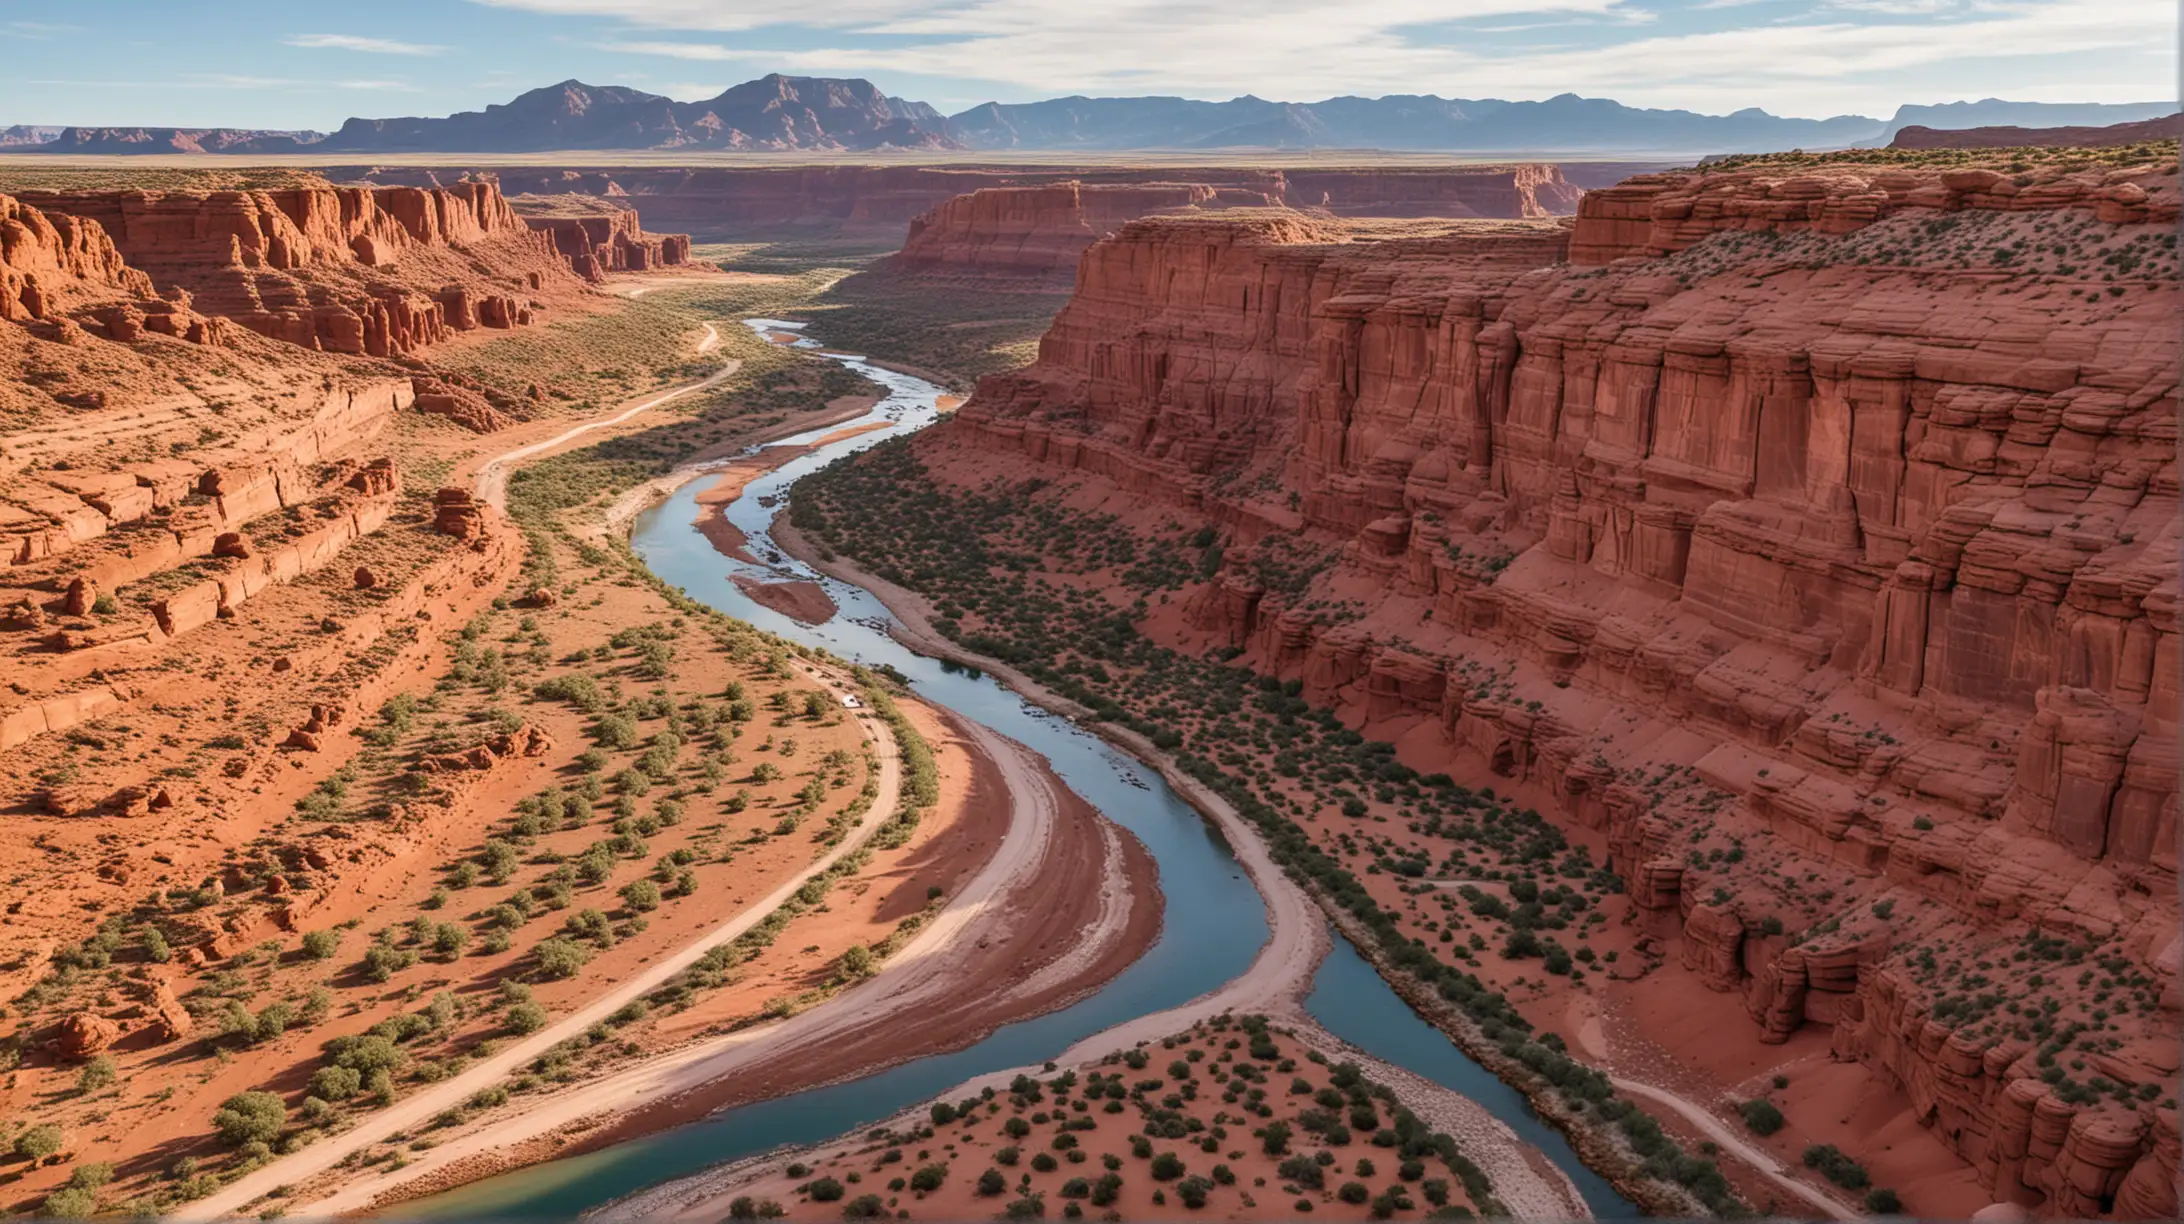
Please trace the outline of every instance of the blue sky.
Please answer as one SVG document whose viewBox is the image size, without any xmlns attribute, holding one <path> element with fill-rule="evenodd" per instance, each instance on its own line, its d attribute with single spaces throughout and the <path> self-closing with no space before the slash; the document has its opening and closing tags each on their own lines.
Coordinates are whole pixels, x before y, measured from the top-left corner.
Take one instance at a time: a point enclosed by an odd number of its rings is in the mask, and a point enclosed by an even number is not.
<svg viewBox="0 0 2184 1224">
<path fill-rule="evenodd" d="M 0 0 L 0 123 L 144 124 L 332 129 L 345 117 L 451 113 L 571 77 L 695 100 L 767 71 L 869 77 L 889 92 L 955 111 L 986 100 L 1023 101 L 1066 94 L 1169 94 L 1216 99 L 1245 94 L 1302 102 L 1340 94 L 1430 93 L 1463 97 L 1541 98 L 1570 91 L 1641 105 L 1723 112 L 1753 105 L 1784 115 L 1887 114 L 1897 105 L 1995 97 L 2040 101 L 2140 101 L 2176 96 L 2175 0 L 829 0 L 805 4 L 731 0 L 382 0 L 334 5 L 252 0 L 99 0 L 71 5 Z"/>
</svg>

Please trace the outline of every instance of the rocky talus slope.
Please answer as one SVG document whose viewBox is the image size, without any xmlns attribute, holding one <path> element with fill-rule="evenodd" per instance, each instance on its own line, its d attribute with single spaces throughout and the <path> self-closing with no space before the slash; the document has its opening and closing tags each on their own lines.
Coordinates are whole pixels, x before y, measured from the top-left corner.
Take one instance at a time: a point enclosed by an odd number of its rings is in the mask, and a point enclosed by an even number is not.
<svg viewBox="0 0 2184 1224">
<path fill-rule="evenodd" d="M 1224 533 L 1220 570 L 1191 597 L 1184 630 L 1415 748 L 1421 726 L 1449 769 L 1485 767 L 1551 789 L 1568 821 L 1604 830 L 1634 899 L 1674 929 L 1687 966 L 1776 1041 L 1807 1025 L 1831 1027 L 1834 1054 L 1905 1090 L 1913 1110 L 2003 1199 L 2063 1216 L 2173 1216 L 2180 941 L 2177 899 L 2178 577 L 2176 169 L 2160 164 L 2019 174 L 1826 166 L 1644 176 L 1583 198 L 1574 231 L 1541 226 L 1391 242 L 1350 242 L 1338 226 L 1271 212 L 1138 220 L 1089 250 L 1035 366 L 994 380 L 922 445 L 937 467 L 1093 479 Z"/>
</svg>

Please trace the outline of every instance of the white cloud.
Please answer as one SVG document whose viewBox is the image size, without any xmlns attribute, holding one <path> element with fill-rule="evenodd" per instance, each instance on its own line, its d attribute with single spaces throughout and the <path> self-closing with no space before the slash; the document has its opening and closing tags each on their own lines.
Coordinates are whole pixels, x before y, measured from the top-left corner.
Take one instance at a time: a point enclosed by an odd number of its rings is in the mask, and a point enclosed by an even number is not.
<svg viewBox="0 0 2184 1224">
<path fill-rule="evenodd" d="M 605 44 L 603 50 L 635 54 L 661 56 L 700 61 L 722 61 L 746 57 L 727 48 L 712 44 L 657 41 L 618 41 Z"/>
<path fill-rule="evenodd" d="M 1721 111 L 1759 104 L 1781 115 L 1889 114 L 1899 102 L 1954 97 L 2047 97 L 2068 56 L 2068 75 L 2095 80 L 2072 100 L 2126 101 L 2169 96 L 2174 90 L 2176 18 L 2172 0 L 1822 0 L 1785 16 L 1772 7 L 1745 17 L 1731 0 L 1702 0 L 1679 9 L 1622 0 L 1107 0 L 840 0 L 821 7 L 759 6 L 740 0 L 475 0 L 482 4 L 541 13 L 619 18 L 638 28 L 716 32 L 769 28 L 769 43 L 796 48 L 762 53 L 767 67 L 831 75 L 911 74 L 951 82 L 984 82 L 1005 98 L 1166 92 L 1215 99 L 1243 94 L 1302 101 L 1342 94 L 1433 93 L 1445 96 L 1539 98 L 1572 91 L 1642 105 Z M 1446 29 L 1448 25 L 1496 17 L 1504 32 L 1526 23 L 1592 21 L 1584 42 L 1499 48 Z M 687 58 L 732 58 L 710 43 L 645 42 L 624 45 Z M 2100 72 L 2086 72 L 2085 57 L 2103 57 Z"/>
<path fill-rule="evenodd" d="M 361 79 L 335 80 L 307 79 L 223 73 L 190 73 L 174 78 L 154 80 L 122 79 L 43 79 L 26 81 L 31 85 L 73 88 L 164 90 L 173 89 L 220 90 L 261 90 L 303 91 L 346 90 L 380 92 L 421 92 L 418 86 L 404 81 Z"/>
<path fill-rule="evenodd" d="M 441 45 L 416 43 L 383 38 L 340 34 L 308 33 L 295 35 L 283 40 L 286 45 L 302 48 L 343 50 L 366 53 L 417 56 L 428 56 L 440 54 L 449 48 Z"/>
</svg>

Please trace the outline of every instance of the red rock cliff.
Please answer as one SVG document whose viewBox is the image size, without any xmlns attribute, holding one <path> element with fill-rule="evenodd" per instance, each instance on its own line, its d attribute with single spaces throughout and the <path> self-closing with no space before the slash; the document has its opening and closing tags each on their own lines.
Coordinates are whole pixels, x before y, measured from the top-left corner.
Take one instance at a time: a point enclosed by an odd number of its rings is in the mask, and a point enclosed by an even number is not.
<svg viewBox="0 0 2184 1224">
<path fill-rule="evenodd" d="M 903 267 L 926 269 L 949 267 L 1068 274 L 1089 245 L 1127 220 L 1150 214 L 1214 202 L 1217 193 L 1205 184 L 1087 185 L 1071 182 L 1043 187 L 987 188 L 953 198 L 913 220 L 897 261 Z"/>
<path fill-rule="evenodd" d="M 689 263 L 690 241 L 686 234 L 645 234 L 635 211 L 624 207 L 589 215 L 524 215 L 528 227 L 551 235 L 556 249 L 567 259 L 572 270 L 589 282 L 599 282 L 612 273 L 649 271 Z"/>
<path fill-rule="evenodd" d="M 2062 1090 L 2009 1023 L 1948 1021 L 1928 948 L 1998 948 L 2008 991 L 2027 991 L 2018 940 L 2033 930 L 2092 949 L 2160 1006 L 2130 1016 L 2099 1073 L 2174 1095 L 2178 1012 L 2178 570 L 2176 169 L 2160 166 L 2014 180 L 1991 174 L 1737 173 L 1649 177 L 1585 197 L 1567 254 L 1552 231 L 1362 245 L 1314 223 L 1266 216 L 1136 221 L 1091 249 L 1034 366 L 993 380 L 923 445 L 1068 468 L 1189 510 L 1232 531 L 1225 569 L 1188 608 L 1201 630 L 1357 717 L 1438 725 L 1443 743 L 1554 789 L 1570 819 L 1605 830 L 1636 901 L 1679 924 L 1687 963 L 1779 1040 L 1803 1023 L 1833 1026 L 1835 1050 L 1907 1090 L 1917 1111 L 2002 1198 L 2066 1215 L 2174 1213 L 2175 1108 Z M 1308 583 L 1283 586 L 1254 560 L 1278 543 L 1340 561 Z M 1725 831 L 1766 849 L 1737 867 L 1683 849 Z M 1682 770 L 1712 802 L 1681 810 L 1643 780 Z M 1825 905 L 1778 889 L 1776 871 L 1841 879 Z M 2040 990 L 2095 1026 L 2119 1027 L 2102 1004 L 2051 984 Z M 1900 893 L 1918 915 L 1892 925 L 1867 903 Z M 1322 600 L 1368 607 L 1348 621 L 1314 611 Z"/>
<path fill-rule="evenodd" d="M 1408 218 L 1540 218 L 1572 210 L 1581 195 L 1553 165 L 1523 165 L 1447 170 L 1260 171 L 1201 183 L 1064 183 L 1044 186 L 990 187 L 953 198 L 913 220 L 897 264 L 922 270 L 940 268 L 1056 276 L 1073 271 L 1084 249 L 1128 220 L 1187 208 L 1210 209 L 1243 206 L 1278 206 L 1322 214 Z"/>
<path fill-rule="evenodd" d="M 1050 187 L 1074 181 L 1088 187 L 1202 184 L 1235 202 L 1269 202 L 1359 216 L 1513 217 L 1568 214 L 1580 191 L 1555 164 L 1520 165 L 1266 170 L 1242 170 L 1232 166 L 1174 167 L 856 166 L 552 169 L 496 167 L 489 170 L 510 194 L 580 193 L 616 199 L 639 211 L 646 226 L 705 235 L 772 226 L 899 227 L 953 199 L 985 188 Z M 328 169 L 329 175 L 387 183 L 436 185 L 470 172 L 360 166 Z"/>
<path fill-rule="evenodd" d="M 104 229 L 95 223 L 64 215 L 50 217 L 40 210 L 11 197 L 0 195 L 0 321 L 43 320 L 80 297 L 150 297 L 153 286 L 144 274 L 128 267 Z"/>
<path fill-rule="evenodd" d="M 306 187 L 264 191 L 174 192 L 117 191 L 24 193 L 23 200 L 49 215 L 79 218 L 103 230 L 129 265 L 148 275 L 162 294 L 181 293 L 198 312 L 228 318 L 259 333 L 308 347 L 381 356 L 410 350 L 477 326 L 506 327 L 529 321 L 529 296 L 550 278 L 570 275 L 549 239 L 525 226 L 491 182 L 427 189 Z"/>
</svg>

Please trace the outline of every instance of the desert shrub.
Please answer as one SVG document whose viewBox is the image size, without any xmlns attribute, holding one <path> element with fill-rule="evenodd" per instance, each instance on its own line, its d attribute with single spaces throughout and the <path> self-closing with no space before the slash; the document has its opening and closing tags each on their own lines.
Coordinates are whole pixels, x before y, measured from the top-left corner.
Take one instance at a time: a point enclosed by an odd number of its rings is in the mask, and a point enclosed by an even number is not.
<svg viewBox="0 0 2184 1224">
<path fill-rule="evenodd" d="M 339 1101 L 348 1099 L 362 1089 L 363 1074 L 355 1068 L 337 1065 L 321 1066 L 314 1072 L 307 1085 L 308 1095 L 327 1101 Z"/>
<path fill-rule="evenodd" d="M 230 1096 L 214 1114 L 213 1124 L 222 1141 L 230 1146 L 239 1147 L 252 1142 L 267 1143 L 278 1137 L 286 1122 L 285 1106 L 277 1094 L 260 1091 L 247 1091 Z"/>
<path fill-rule="evenodd" d="M 91 1188 L 69 1187 L 52 1193 L 44 1199 L 37 1212 L 40 1216 L 53 1219 L 82 1219 L 91 1217 L 97 1212 L 97 1192 Z"/>
<path fill-rule="evenodd" d="M 589 954 L 581 945 L 572 940 L 559 936 L 553 936 L 542 941 L 533 949 L 533 956 L 541 973 L 551 978 L 569 978 L 579 972 L 588 960 Z"/>
<path fill-rule="evenodd" d="M 1864 1201 L 1867 1212 L 1877 1215 L 1895 1215 L 1901 1212 L 1902 1206 L 1899 1196 L 1893 1189 L 1877 1187 L 1868 1191 Z"/>
<path fill-rule="evenodd" d="M 1741 1103 L 1739 1109 L 1749 1130 L 1761 1136 L 1771 1136 L 1780 1130 L 1786 1122 L 1778 1107 L 1763 1099 L 1752 1099 Z"/>
<path fill-rule="evenodd" d="M 980 1196 L 993 1197 L 1004 1193 L 1007 1187 L 1007 1179 L 998 1169 L 990 1168 L 980 1175 L 977 1184 L 977 1191 Z"/>
<path fill-rule="evenodd" d="M 87 1094 L 111 1085 L 116 1081 L 118 1073 L 115 1061 L 110 1055 L 99 1054 L 85 1064 L 79 1073 L 76 1085 L 78 1092 Z"/>
<path fill-rule="evenodd" d="M 1337 1197 L 1345 1203 L 1356 1205 L 1366 1203 L 1371 1196 L 1369 1189 L 1361 1183 L 1352 1181 L 1343 1183 L 1337 1192 Z"/>
<path fill-rule="evenodd" d="M 315 960 L 323 960 L 331 958 L 338 950 L 342 935 L 337 929 L 307 931 L 302 937 L 302 948 L 306 955 Z"/>
<path fill-rule="evenodd" d="M 525 1000 L 510 1006 L 505 1015 L 506 1026 L 512 1031 L 520 1035 L 527 1035 L 545 1027 L 549 1019 L 544 1008 L 535 1002 Z"/>
<path fill-rule="evenodd" d="M 1808 1167 L 1819 1171 L 1833 1183 L 1847 1190 L 1862 1189 L 1869 1184 L 1868 1174 L 1858 1162 L 1830 1144 L 1811 1145 L 1803 1152 L 1803 1163 Z"/>
<path fill-rule="evenodd" d="M 65 1146 L 65 1133 L 59 1125 L 50 1123 L 32 1125 L 16 1136 L 13 1147 L 16 1155 L 38 1164 L 62 1151 Z"/>
</svg>

